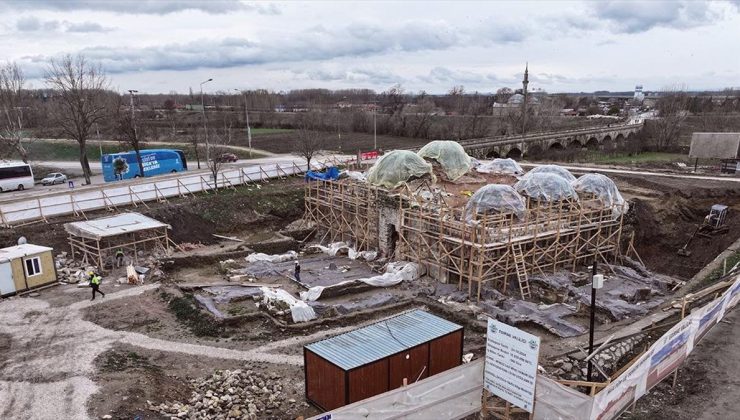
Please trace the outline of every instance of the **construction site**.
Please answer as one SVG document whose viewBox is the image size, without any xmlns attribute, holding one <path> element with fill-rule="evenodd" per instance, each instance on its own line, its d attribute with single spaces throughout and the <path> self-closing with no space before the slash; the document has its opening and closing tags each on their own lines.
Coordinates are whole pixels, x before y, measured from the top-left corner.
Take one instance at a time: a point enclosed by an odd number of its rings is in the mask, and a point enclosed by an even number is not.
<svg viewBox="0 0 740 420">
<path fill-rule="evenodd" d="M 680 176 L 656 176 L 622 170 L 607 172 L 550 165 L 526 166 L 509 159 L 473 160 L 457 142 L 434 141 L 415 152 L 398 150 L 368 162 L 353 162 L 296 175 L 285 173 L 208 191 L 154 200 L 145 205 L 94 210 L 5 228 L 0 233 L 2 244 L 15 246 L 21 236 L 41 255 L 53 254 L 53 265 L 40 256 L 38 271 L 55 271 L 56 278 L 37 283 L 15 281 L 15 289 L 0 299 L 0 351 L 3 418 L 134 418 L 305 419 L 333 412 L 337 418 L 386 417 L 445 413 L 444 418 L 526 418 L 529 414 L 482 390 L 482 364 L 486 356 L 487 319 L 495 319 L 541 338 L 534 418 L 549 418 L 557 412 L 584 419 L 548 400 L 544 390 L 563 393 L 559 400 L 600 406 L 601 418 L 615 418 L 626 410 L 633 419 L 656 412 L 612 398 L 612 388 L 676 325 L 732 287 L 738 268 L 740 190 L 733 178 L 709 180 Z M 673 368 L 649 377 L 650 398 L 670 390 Z M 605 278 L 595 297 L 594 354 L 587 351 L 594 274 Z M 103 295 L 90 301 L 89 272 L 99 273 Z M 27 263 L 34 256 L 18 248 L 6 254 Z M 465 388 L 451 376 L 473 381 L 465 393 L 450 391 Z"/>
</svg>

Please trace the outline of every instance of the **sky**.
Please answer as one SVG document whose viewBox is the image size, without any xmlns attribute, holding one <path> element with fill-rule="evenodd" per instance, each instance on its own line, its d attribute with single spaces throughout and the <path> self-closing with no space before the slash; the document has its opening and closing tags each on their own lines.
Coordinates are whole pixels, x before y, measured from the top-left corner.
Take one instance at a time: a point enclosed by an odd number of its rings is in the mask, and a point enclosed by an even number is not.
<svg viewBox="0 0 740 420">
<path fill-rule="evenodd" d="M 34 89 L 44 87 L 43 76 L 48 59 L 66 54 L 81 54 L 103 65 L 114 89 L 158 93 L 198 91 L 201 82 L 213 78 L 204 88 L 206 92 L 260 89 L 279 91 L 306 88 L 366 88 L 383 91 L 399 83 L 408 92 L 446 93 L 453 86 L 463 85 L 466 91 L 493 92 L 502 87 L 520 88 L 525 63 L 529 64 L 531 88 L 554 92 L 629 91 L 642 84 L 647 92 L 678 87 L 694 90 L 713 90 L 740 86 L 740 0 L 696 1 L 522 1 L 450 2 L 420 1 L 398 2 L 317 2 L 251 2 L 236 0 L 188 1 L 0 0 L 0 62 L 17 61 Z"/>
</svg>

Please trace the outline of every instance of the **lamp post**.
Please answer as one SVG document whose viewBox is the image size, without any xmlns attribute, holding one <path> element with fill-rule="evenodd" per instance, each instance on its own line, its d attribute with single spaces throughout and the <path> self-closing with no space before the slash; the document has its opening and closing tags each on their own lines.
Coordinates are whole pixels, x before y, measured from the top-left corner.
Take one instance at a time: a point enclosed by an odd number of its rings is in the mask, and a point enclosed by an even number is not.
<svg viewBox="0 0 740 420">
<path fill-rule="evenodd" d="M 373 101 L 373 125 L 374 145 L 374 151 L 377 152 L 377 137 L 376 120 L 376 116 L 377 100 Z"/>
<path fill-rule="evenodd" d="M 589 340 L 589 348 L 588 353 L 592 357 L 594 342 L 595 314 L 596 294 L 596 290 L 602 288 L 604 279 L 603 275 L 597 274 L 597 261 L 595 257 L 592 267 L 592 279 L 591 300 L 590 317 Z M 586 381 L 591 381 L 593 367 L 592 358 L 588 360 Z"/>
<path fill-rule="evenodd" d="M 136 138 L 137 134 L 135 122 L 134 101 L 134 94 L 139 92 L 137 91 L 139 90 L 130 89 L 128 91 L 130 95 L 130 103 L 131 121 L 134 131 L 134 135 Z"/>
<path fill-rule="evenodd" d="M 247 132 L 249 152 L 250 158 L 254 157 L 253 156 L 252 154 L 251 135 L 251 130 L 249 122 L 248 108 L 246 92 L 245 90 L 243 93 L 244 98 L 245 114 Z M 239 89 L 234 89 L 235 91 L 240 92 L 241 92 Z"/>
<path fill-rule="evenodd" d="M 209 79 L 200 83 L 200 90 L 201 98 L 202 112 L 204 128 L 204 135 L 206 146 L 206 159 L 207 165 L 210 160 L 209 154 L 210 150 L 210 145 L 208 139 L 207 123 L 205 111 L 204 100 L 203 89 L 203 85 L 213 80 L 214 79 L 210 78 Z"/>
</svg>

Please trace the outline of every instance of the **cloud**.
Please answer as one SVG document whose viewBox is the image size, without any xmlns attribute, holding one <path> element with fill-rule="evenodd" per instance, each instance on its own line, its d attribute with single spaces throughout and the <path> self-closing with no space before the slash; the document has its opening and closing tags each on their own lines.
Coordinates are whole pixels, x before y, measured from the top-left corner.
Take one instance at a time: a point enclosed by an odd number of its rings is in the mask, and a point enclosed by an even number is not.
<svg viewBox="0 0 740 420">
<path fill-rule="evenodd" d="M 16 23 L 16 28 L 18 31 L 25 32 L 50 31 L 54 31 L 58 29 L 61 24 L 57 21 L 53 20 L 49 21 L 44 21 L 32 16 L 20 18 Z"/>
<path fill-rule="evenodd" d="M 336 69 L 318 68 L 312 68 L 292 71 L 296 76 L 315 81 L 330 82 L 343 82 L 379 85 L 380 84 L 389 85 L 402 83 L 407 79 L 387 69 L 369 68 Z"/>
<path fill-rule="evenodd" d="M 212 14 L 222 14 L 240 11 L 252 11 L 262 14 L 270 15 L 279 14 L 280 10 L 275 4 L 245 3 L 238 0 L 204 0 L 200 1 L 152 0 L 115 1 L 111 0 L 37 0 L 33 1 L 25 0 L 7 0 L 3 3 L 7 7 L 19 10 L 41 10 L 64 11 L 87 10 L 131 14 L 148 14 L 163 15 L 190 10 L 194 10 Z"/>
<path fill-rule="evenodd" d="M 86 33 L 99 32 L 108 32 L 114 29 L 112 28 L 104 27 L 98 23 L 85 21 L 80 23 L 67 23 L 66 32 Z"/>
<path fill-rule="evenodd" d="M 65 21 L 61 22 L 57 20 L 48 20 L 44 21 L 32 16 L 20 18 L 16 23 L 16 29 L 21 32 L 45 32 L 52 33 L 60 31 L 75 33 L 107 32 L 113 30 L 113 28 L 104 27 L 98 23 L 85 21 L 86 22 L 71 22 Z"/>
<path fill-rule="evenodd" d="M 591 2 L 593 16 L 598 19 L 603 20 L 612 25 L 611 31 L 621 33 L 638 33 L 647 31 L 657 27 L 663 27 L 679 29 L 684 29 L 708 25 L 723 18 L 723 12 L 711 2 L 687 1 L 665 2 L 659 1 L 641 2 L 613 1 Z"/>
<path fill-rule="evenodd" d="M 460 39 L 456 32 L 442 22 L 413 22 L 396 25 L 381 25 L 358 24 L 330 29 L 315 27 L 289 37 L 270 37 L 264 43 L 241 38 L 227 38 L 219 40 L 203 39 L 183 43 L 160 45 L 140 48 L 103 46 L 89 47 L 77 51 L 90 59 L 99 61 L 109 73 L 154 70 L 186 70 L 198 68 L 226 68 L 257 64 L 331 60 L 343 57 L 365 57 L 392 52 L 413 52 L 431 50 L 443 50 L 459 44 Z"/>
</svg>

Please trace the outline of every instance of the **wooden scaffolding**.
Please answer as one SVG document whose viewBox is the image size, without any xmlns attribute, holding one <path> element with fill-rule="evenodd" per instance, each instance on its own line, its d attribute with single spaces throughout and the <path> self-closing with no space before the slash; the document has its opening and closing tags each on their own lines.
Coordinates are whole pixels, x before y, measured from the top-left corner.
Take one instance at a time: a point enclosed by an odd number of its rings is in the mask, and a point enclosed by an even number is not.
<svg viewBox="0 0 740 420">
<path fill-rule="evenodd" d="M 474 210 L 467 214 L 463 209 L 449 208 L 441 200 L 421 201 L 409 190 L 404 194 L 392 194 L 386 190 L 358 182 L 344 180 L 312 182 L 306 187 L 306 217 L 326 232 L 320 240 L 353 242 L 358 250 L 379 249 L 379 212 L 382 200 L 391 200 L 399 211 L 398 229 L 399 241 L 396 258 L 423 264 L 430 275 L 443 282 L 456 283 L 461 290 L 467 283 L 468 294 L 480 300 L 482 287 L 488 283 L 503 293 L 508 293 L 511 283 L 515 282 L 517 292 L 524 299 L 531 297 L 528 275 L 553 272 L 565 267 L 573 269 L 579 264 L 590 264 L 595 258 L 602 262 L 613 262 L 619 254 L 624 209 L 616 209 L 602 205 L 596 197 L 584 196 L 577 202 L 568 201 L 541 203 L 527 200 L 527 209 L 521 218 L 510 214 L 479 214 Z"/>
</svg>

